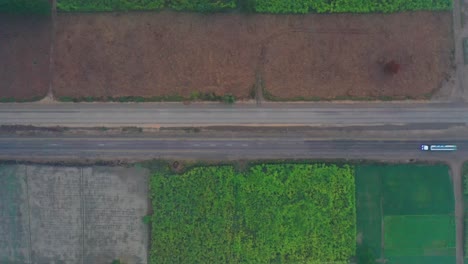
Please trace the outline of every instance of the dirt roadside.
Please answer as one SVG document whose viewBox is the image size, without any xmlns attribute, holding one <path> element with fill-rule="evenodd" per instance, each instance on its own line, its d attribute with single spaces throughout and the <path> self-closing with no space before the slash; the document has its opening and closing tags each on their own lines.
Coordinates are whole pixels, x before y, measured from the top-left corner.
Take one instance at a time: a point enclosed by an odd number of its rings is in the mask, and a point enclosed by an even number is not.
<svg viewBox="0 0 468 264">
<path fill-rule="evenodd" d="M 393 125 L 371 126 L 326 127 L 318 127 L 298 126 L 288 127 L 284 126 L 272 127 L 230 126 L 195 127 L 151 128 L 125 127 L 116 128 L 100 127 L 91 128 L 85 127 L 81 128 L 59 127 L 9 126 L 0 126 L 0 137 L 14 136 L 35 137 L 44 137 L 67 136 L 72 137 L 85 136 L 108 137 L 116 136 L 121 137 L 189 137 L 198 138 L 237 137 L 257 137 L 261 138 L 270 137 L 312 138 L 358 140 L 433 140 L 468 139 L 468 126 L 461 124 L 457 125 L 431 124 L 419 124 L 415 125 Z"/>
</svg>

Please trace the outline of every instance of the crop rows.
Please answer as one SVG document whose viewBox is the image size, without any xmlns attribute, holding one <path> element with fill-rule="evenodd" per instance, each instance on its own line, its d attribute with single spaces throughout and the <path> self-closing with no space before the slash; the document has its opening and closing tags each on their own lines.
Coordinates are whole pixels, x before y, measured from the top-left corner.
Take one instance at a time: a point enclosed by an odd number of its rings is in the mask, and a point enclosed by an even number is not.
<svg viewBox="0 0 468 264">
<path fill-rule="evenodd" d="M 231 166 L 205 167 L 194 168 L 180 175 L 157 173 L 151 178 L 151 196 L 154 213 L 151 218 L 152 228 L 152 239 L 150 257 L 151 263 L 267 263 L 271 262 L 292 263 L 346 263 L 355 253 L 355 243 L 356 229 L 354 171 L 350 166 L 340 167 L 332 165 L 256 165 L 245 173 L 236 172 Z"/>
</svg>

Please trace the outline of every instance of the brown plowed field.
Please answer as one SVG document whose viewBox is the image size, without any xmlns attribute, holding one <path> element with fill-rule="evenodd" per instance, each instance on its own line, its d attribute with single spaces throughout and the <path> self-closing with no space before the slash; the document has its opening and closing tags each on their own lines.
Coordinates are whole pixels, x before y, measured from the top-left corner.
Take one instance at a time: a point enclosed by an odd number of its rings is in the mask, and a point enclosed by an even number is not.
<svg viewBox="0 0 468 264">
<path fill-rule="evenodd" d="M 14 16 L 0 14 L 0 98 L 14 98 L 17 100 L 30 100 L 44 97 L 47 93 L 49 85 L 49 56 L 50 34 L 50 18 Z"/>
<path fill-rule="evenodd" d="M 59 14 L 57 18 L 56 52 L 54 82 L 54 94 L 58 97 L 64 96 L 79 97 L 159 96 L 178 95 L 189 97 L 192 91 L 213 92 L 219 95 L 230 93 L 239 98 L 247 98 L 251 95 L 257 75 L 263 80 L 265 92 L 282 99 L 307 98 L 368 97 L 423 98 L 438 88 L 443 80 L 451 73 L 451 54 L 453 45 L 451 35 L 451 14 L 447 12 L 420 12 L 393 14 L 353 15 L 347 14 L 325 15 L 276 15 L 206 14 L 162 12 L 157 13 L 97 14 Z M 400 72 L 392 76 L 384 74 L 381 62 L 396 60 L 401 66 Z"/>
</svg>

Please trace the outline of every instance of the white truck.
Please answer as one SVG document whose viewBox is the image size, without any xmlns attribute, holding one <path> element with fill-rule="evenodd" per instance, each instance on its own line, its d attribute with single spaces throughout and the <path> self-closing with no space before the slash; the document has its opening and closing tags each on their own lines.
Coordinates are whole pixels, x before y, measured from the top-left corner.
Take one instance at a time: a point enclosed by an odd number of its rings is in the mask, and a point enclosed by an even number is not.
<svg viewBox="0 0 468 264">
<path fill-rule="evenodd" d="M 424 144 L 422 145 L 421 146 L 421 150 L 424 151 L 455 151 L 457 150 L 457 146 L 455 145 L 428 145 Z"/>
</svg>

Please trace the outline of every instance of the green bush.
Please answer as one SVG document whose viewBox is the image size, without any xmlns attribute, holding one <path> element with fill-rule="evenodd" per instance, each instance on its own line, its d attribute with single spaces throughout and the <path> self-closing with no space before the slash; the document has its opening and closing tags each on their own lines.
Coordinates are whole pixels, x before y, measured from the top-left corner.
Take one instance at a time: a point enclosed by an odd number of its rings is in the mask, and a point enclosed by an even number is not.
<svg viewBox="0 0 468 264">
<path fill-rule="evenodd" d="M 57 8 L 62 11 L 118 11 L 141 10 L 158 10 L 164 7 L 165 0 L 57 0 Z"/>
<path fill-rule="evenodd" d="M 233 95 L 229 94 L 227 94 L 223 96 L 223 102 L 227 104 L 231 104 L 235 103 L 236 99 Z"/>
<path fill-rule="evenodd" d="M 0 0 L 0 13 L 26 14 L 33 14 L 46 15 L 50 14 L 51 7 L 48 0 Z"/>
<path fill-rule="evenodd" d="M 362 13 L 379 12 L 386 13 L 402 11 L 425 10 L 450 10 L 452 6 L 452 0 L 256 0 L 254 8 L 256 12 L 275 13 L 307 13 L 311 12 L 320 13 L 339 13 L 343 12 L 358 13 Z"/>
<path fill-rule="evenodd" d="M 206 12 L 213 12 L 225 10 L 232 9 L 236 7 L 236 0 L 170 0 L 168 6 L 178 11 L 183 10 L 193 11 Z"/>
<path fill-rule="evenodd" d="M 168 172 L 157 172 L 150 178 L 150 194 L 154 212 L 152 216 L 152 227 L 150 263 L 333 263 L 338 264 L 345 263 L 356 254 L 356 227 L 354 171 L 350 166 L 338 167 L 334 165 L 272 164 L 254 166 L 244 173 L 236 172 L 232 166 L 196 167 L 182 174 L 172 174 Z"/>
</svg>

